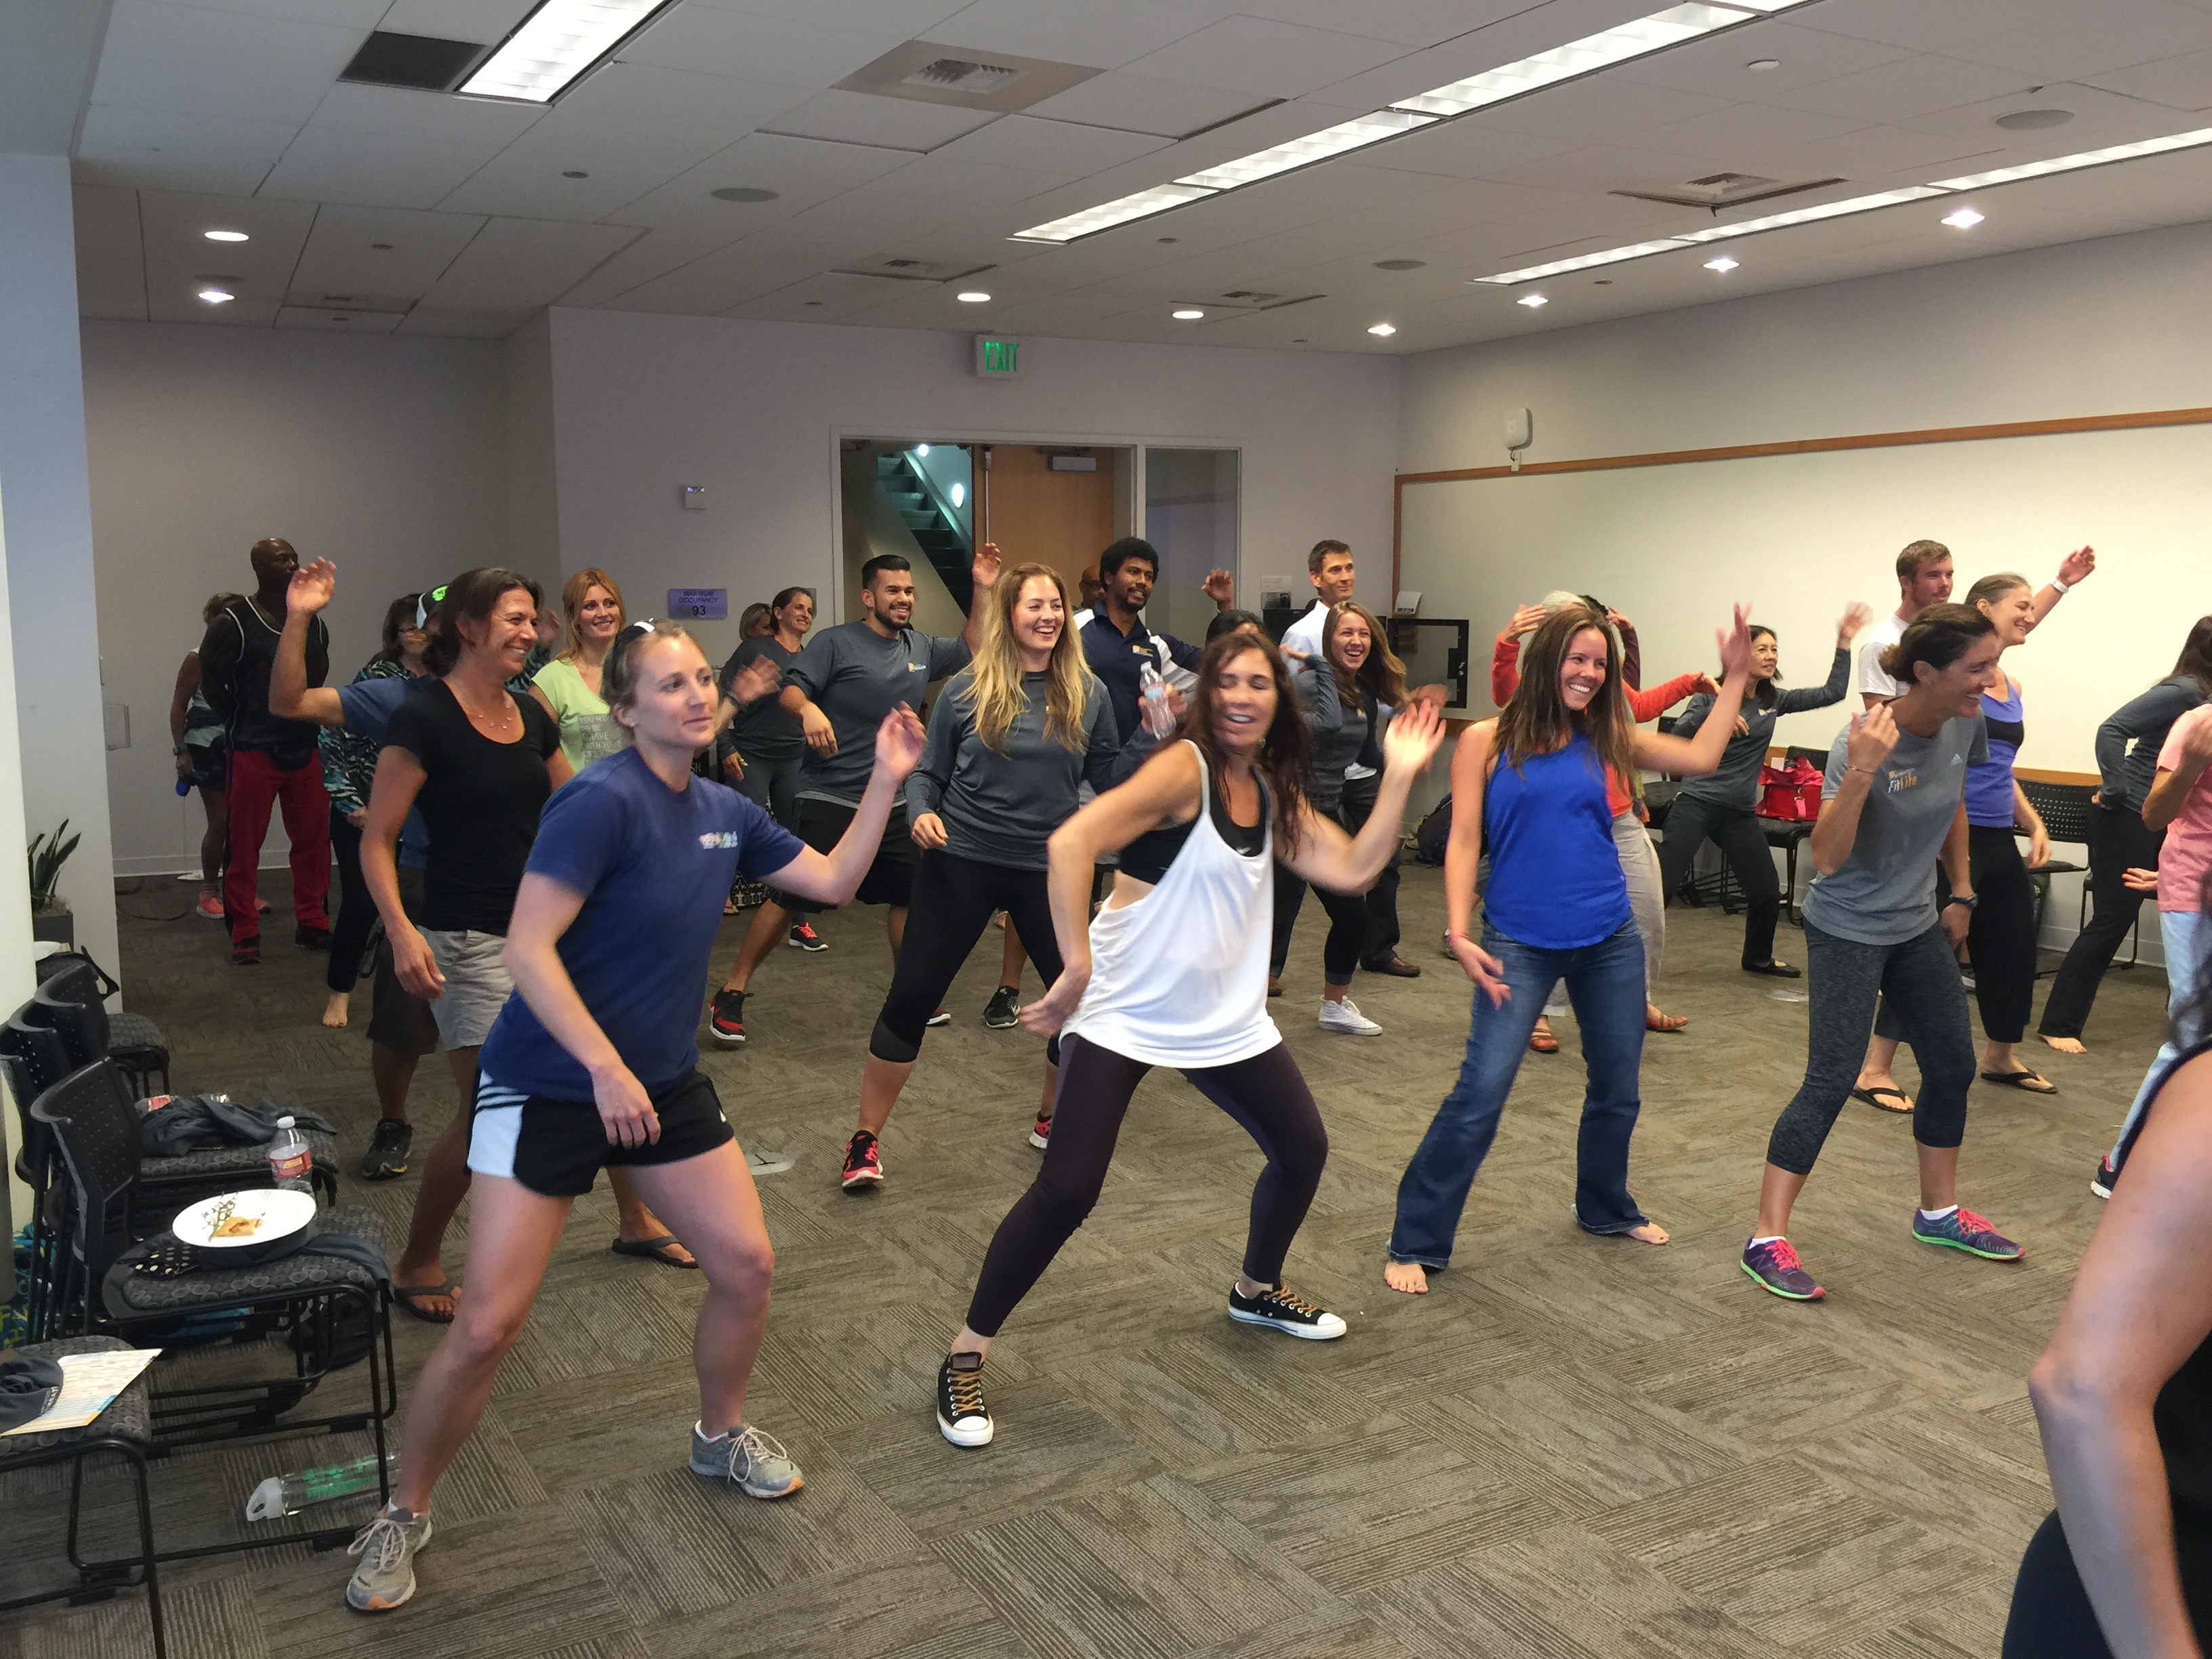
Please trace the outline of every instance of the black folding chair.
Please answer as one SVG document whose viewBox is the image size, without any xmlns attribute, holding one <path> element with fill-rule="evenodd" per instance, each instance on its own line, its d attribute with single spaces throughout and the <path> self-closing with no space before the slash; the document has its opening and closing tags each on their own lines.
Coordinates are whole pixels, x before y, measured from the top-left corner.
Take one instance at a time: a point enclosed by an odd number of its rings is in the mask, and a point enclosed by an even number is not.
<svg viewBox="0 0 2212 1659">
<path fill-rule="evenodd" d="M 170 1053 L 165 1036 L 151 1019 L 131 1012 L 107 1011 L 104 1000 L 118 994 L 121 988 L 87 954 L 78 951 L 52 953 L 38 963 L 40 987 L 66 1000 L 97 1005 L 106 1023 L 106 1052 L 125 1069 L 141 1098 L 169 1091 Z"/>
<path fill-rule="evenodd" d="M 2090 814 L 2098 792 L 2096 786 L 2055 783 L 2020 778 L 2019 787 L 2044 823 L 2047 838 L 2053 843 L 2063 842 L 2082 846 L 2086 858 Z M 2039 871 L 2030 872 L 2036 893 L 2035 921 L 2040 963 L 2039 939 L 2049 895 L 2051 876 L 2061 873 L 2086 873 L 2086 866 L 2052 857 Z M 2086 881 L 2081 896 L 2081 915 L 2076 930 L 2086 924 L 2088 895 Z M 2038 978 L 2055 973 L 2063 957 L 2055 957 L 2049 966 L 2039 966 Z M 2132 947 L 2129 964 L 2134 966 L 2139 945 Z M 2140 913 L 2136 933 L 2139 943 Z"/>
<path fill-rule="evenodd" d="M 29 1252 L 27 1273 L 22 1284 L 28 1338 L 35 1341 L 55 1336 L 58 1297 L 64 1269 L 60 1245 L 67 1188 L 52 1135 L 30 1114 L 36 1097 L 66 1076 L 70 1069 L 58 1033 L 31 1023 L 22 1010 L 0 1027 L 0 1060 L 17 1114 L 20 1145 L 14 1170 L 32 1196 L 27 1227 Z"/>
</svg>

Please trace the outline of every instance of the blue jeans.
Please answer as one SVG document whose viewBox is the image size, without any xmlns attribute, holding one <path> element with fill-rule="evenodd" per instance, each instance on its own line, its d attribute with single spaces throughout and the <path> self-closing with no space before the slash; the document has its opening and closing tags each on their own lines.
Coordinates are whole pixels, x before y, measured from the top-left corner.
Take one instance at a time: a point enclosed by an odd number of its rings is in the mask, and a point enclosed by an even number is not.
<svg viewBox="0 0 2212 1659">
<path fill-rule="evenodd" d="M 2128 1140 L 2160 1082 L 2183 1051 L 2204 1039 L 2207 1031 L 2184 1020 L 2183 1012 L 2199 989 L 2199 975 L 2206 967 L 2208 915 L 2194 911 L 2160 911 L 2159 917 L 2169 992 L 2170 1034 L 2158 1052 L 2128 1113 L 2110 1155 L 2112 1164 L 2118 1168 Z"/>
<path fill-rule="evenodd" d="M 1577 1022 L 1589 1076 L 1579 1136 L 1575 1213 L 1583 1230 L 1601 1235 L 1627 1231 L 1646 1220 L 1626 1187 L 1629 1146 L 1640 1109 L 1638 1078 L 1645 1026 L 1645 963 L 1643 940 L 1632 917 L 1607 939 L 1587 946 L 1557 951 L 1522 945 L 1485 924 L 1482 948 L 1500 960 L 1511 994 L 1498 1006 L 1478 988 L 1462 1068 L 1401 1178 L 1389 1254 L 1393 1261 L 1444 1268 L 1473 1180 L 1488 1151 L 1538 1016 L 1555 984 L 1564 978 Z"/>
</svg>

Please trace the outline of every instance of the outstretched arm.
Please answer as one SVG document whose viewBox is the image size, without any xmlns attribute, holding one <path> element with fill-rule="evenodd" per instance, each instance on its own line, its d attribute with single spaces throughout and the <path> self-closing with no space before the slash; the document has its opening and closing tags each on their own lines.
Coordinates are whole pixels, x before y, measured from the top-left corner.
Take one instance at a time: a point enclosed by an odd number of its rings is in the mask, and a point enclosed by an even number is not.
<svg viewBox="0 0 2212 1659">
<path fill-rule="evenodd" d="M 1747 626 L 1749 607 L 1735 606 L 1733 629 L 1717 635 L 1725 677 L 1702 727 L 1694 738 L 1689 739 L 1632 728 L 1633 758 L 1638 765 L 1683 776 L 1709 775 L 1718 768 L 1729 740 L 1734 736 L 1736 717 L 1748 680 L 1751 647 Z"/>
<path fill-rule="evenodd" d="M 2085 546 L 2068 554 L 2063 560 L 2056 580 L 2037 591 L 2032 603 L 2034 623 L 2039 626 L 2067 592 L 2093 573 L 2097 563 L 2094 547 Z"/>
<path fill-rule="evenodd" d="M 309 635 L 316 617 L 334 596 L 335 565 L 319 557 L 295 572 L 287 592 L 288 610 L 270 670 L 269 702 L 270 712 L 279 717 L 312 720 L 325 726 L 343 727 L 344 716 L 339 693 L 332 688 L 309 685 L 307 652 Z"/>
<path fill-rule="evenodd" d="M 855 816 L 834 849 L 828 854 L 805 847 L 787 864 L 766 876 L 769 883 L 779 889 L 836 906 L 850 901 L 875 856 L 894 800 L 921 755 L 927 734 L 911 708 L 901 704 L 886 715 L 877 732 L 874 767 Z"/>
<path fill-rule="evenodd" d="M 976 549 L 971 564 L 971 599 L 963 637 L 971 656 L 981 648 L 985 623 L 989 611 L 992 592 L 1001 568 L 1001 554 L 995 543 L 986 542 Z"/>
<path fill-rule="evenodd" d="M 1445 736 L 1443 724 L 1432 706 L 1412 703 L 1392 720 L 1382 746 L 1386 763 L 1375 805 L 1355 837 L 1304 805 L 1299 846 L 1284 862 L 1303 878 L 1337 892 L 1364 892 L 1385 867 L 1402 833 L 1405 805 L 1413 781 L 1424 771 Z"/>
</svg>

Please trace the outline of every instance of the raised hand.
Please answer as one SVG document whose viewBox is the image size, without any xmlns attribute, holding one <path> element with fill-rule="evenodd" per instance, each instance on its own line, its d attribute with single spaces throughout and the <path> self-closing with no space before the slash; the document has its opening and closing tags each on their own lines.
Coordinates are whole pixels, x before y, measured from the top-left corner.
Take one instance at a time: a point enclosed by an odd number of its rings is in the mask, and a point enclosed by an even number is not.
<svg viewBox="0 0 2212 1659">
<path fill-rule="evenodd" d="M 1425 769 L 1447 735 L 1437 706 L 1426 701 L 1409 701 L 1407 706 L 1390 721 L 1382 743 L 1387 771 L 1418 774 Z"/>
<path fill-rule="evenodd" d="M 902 783 L 912 773 L 923 751 L 927 731 L 912 708 L 902 703 L 890 711 L 879 726 L 876 739 L 875 766 Z"/>
<path fill-rule="evenodd" d="M 1508 636 L 1517 639 L 1534 632 L 1544 621 L 1548 613 L 1541 605 L 1526 605 L 1516 607 L 1506 630 Z"/>
<path fill-rule="evenodd" d="M 1617 610 L 1608 606 L 1606 611 L 1607 619 L 1612 626 L 1624 635 L 1635 632 L 1634 625 L 1629 617 Z"/>
<path fill-rule="evenodd" d="M 332 562 L 319 557 L 295 570 L 287 588 L 287 609 L 313 615 L 327 606 L 334 594 L 336 568 Z"/>
<path fill-rule="evenodd" d="M 914 818 L 909 833 L 915 844 L 927 850 L 942 849 L 947 843 L 947 835 L 941 817 L 935 812 L 923 812 Z"/>
<path fill-rule="evenodd" d="M 1221 608 L 1228 608 L 1234 599 L 1234 576 L 1227 569 L 1215 568 L 1209 571 L 1202 584 L 1202 591 Z"/>
<path fill-rule="evenodd" d="M 1847 763 L 1850 767 L 1871 772 L 1894 750 L 1900 735 L 1889 706 L 1886 702 L 1850 718 L 1847 746 Z"/>
<path fill-rule="evenodd" d="M 1499 1006 L 1510 999 L 1510 990 L 1504 976 L 1502 962 L 1463 935 L 1449 934 L 1446 939 L 1453 955 L 1472 982 L 1489 998 L 1494 1006 Z"/>
<path fill-rule="evenodd" d="M 1720 687 L 1718 684 L 1708 674 L 1701 672 L 1693 677 L 1692 692 L 1717 696 Z"/>
<path fill-rule="evenodd" d="M 971 580 L 975 588 L 983 589 L 993 586 L 999 577 L 1002 562 L 1000 551 L 995 543 L 985 542 L 976 549 L 971 564 Z"/>
<path fill-rule="evenodd" d="M 1733 626 L 1731 630 L 1717 630 L 1717 641 L 1725 678 L 1748 674 L 1752 647 L 1748 627 L 1751 607 L 1739 603 L 1733 609 Z"/>
<path fill-rule="evenodd" d="M 774 660 L 763 655 L 745 665 L 732 678 L 729 694 L 732 701 L 741 706 L 747 705 L 775 691 L 780 683 L 781 669 Z"/>
<path fill-rule="evenodd" d="M 2069 553 L 2062 560 L 2058 573 L 2059 579 L 2069 586 L 2077 584 L 2095 570 L 2096 556 L 2094 547 L 2086 545 Z"/>
<path fill-rule="evenodd" d="M 1873 609 L 1864 602 L 1852 601 L 1846 608 L 1837 626 L 1837 639 L 1839 648 L 1847 648 L 1871 619 Z"/>
</svg>

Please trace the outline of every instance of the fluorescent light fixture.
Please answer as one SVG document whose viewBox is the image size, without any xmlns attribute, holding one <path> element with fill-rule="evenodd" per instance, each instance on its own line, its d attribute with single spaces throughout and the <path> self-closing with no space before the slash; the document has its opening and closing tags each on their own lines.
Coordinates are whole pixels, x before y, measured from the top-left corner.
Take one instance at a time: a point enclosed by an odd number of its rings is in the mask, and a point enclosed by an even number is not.
<svg viewBox="0 0 2212 1659">
<path fill-rule="evenodd" d="M 1740 262 L 1724 254 L 1705 263 L 1705 268 L 1723 275 L 1737 268 Z"/>
<path fill-rule="evenodd" d="M 1216 191 L 1233 189 L 1399 136 L 1436 122 L 1433 115 L 1389 109 L 1347 121 L 1312 134 L 1224 163 L 1174 181 L 1181 185 Z"/>
<path fill-rule="evenodd" d="M 1206 314 L 1202 309 L 1194 307 L 1184 307 L 1176 309 L 1171 312 L 1171 318 L 1176 320 L 1188 321 L 1201 319 Z"/>
<path fill-rule="evenodd" d="M 1443 117 L 1457 116 L 1659 51 L 1717 30 L 1748 21 L 1747 8 L 1692 3 L 1679 5 L 1395 103 L 1392 108 Z"/>
<path fill-rule="evenodd" d="M 242 243 L 250 240 L 249 234 L 234 229 L 210 229 L 203 232 L 204 239 L 220 243 Z"/>
<path fill-rule="evenodd" d="M 1397 331 L 1395 325 L 1386 323 L 1379 323 L 1369 327 L 1366 331 L 1374 336 L 1387 337 L 1394 335 Z"/>
<path fill-rule="evenodd" d="M 2177 150 L 2212 144 L 2212 127 L 2017 166 L 1938 182 L 1943 190 L 1966 191 Z"/>
<path fill-rule="evenodd" d="M 1484 284 L 1507 286 L 1627 260 L 1690 245 L 1685 239 L 1673 238 L 1640 243 L 1473 280 Z"/>
<path fill-rule="evenodd" d="M 1532 308 L 1539 308 L 1548 303 L 1547 297 L 1540 294 L 1530 294 L 1518 298 L 1517 304 Z"/>
<path fill-rule="evenodd" d="M 1677 240 L 1690 244 L 1704 243 L 1873 210 L 1948 192 L 1938 186 L 1921 185 L 1838 201 L 1686 234 Z"/>
<path fill-rule="evenodd" d="M 1206 188 L 1169 183 L 1013 234 L 1010 240 L 1061 244 L 1180 206 L 1218 192 Z"/>
<path fill-rule="evenodd" d="M 1962 207 L 1942 217 L 1942 223 L 1961 229 L 1969 229 L 1983 222 L 1984 216 L 1971 207 Z"/>
<path fill-rule="evenodd" d="M 968 303 L 981 303 L 989 301 L 992 297 L 989 293 L 978 290 L 969 290 L 957 294 L 957 298 L 959 301 Z"/>
<path fill-rule="evenodd" d="M 544 0 L 459 88 L 461 94 L 542 103 L 549 101 L 672 0 Z"/>
<path fill-rule="evenodd" d="M 235 297 L 233 293 L 219 287 L 210 286 L 198 290 L 197 297 L 211 306 L 232 301 Z"/>
</svg>

